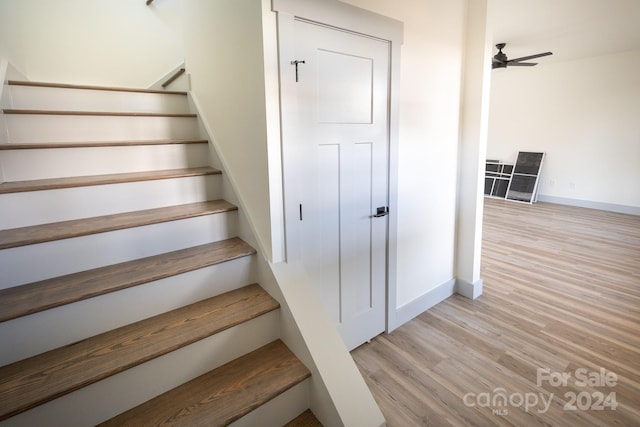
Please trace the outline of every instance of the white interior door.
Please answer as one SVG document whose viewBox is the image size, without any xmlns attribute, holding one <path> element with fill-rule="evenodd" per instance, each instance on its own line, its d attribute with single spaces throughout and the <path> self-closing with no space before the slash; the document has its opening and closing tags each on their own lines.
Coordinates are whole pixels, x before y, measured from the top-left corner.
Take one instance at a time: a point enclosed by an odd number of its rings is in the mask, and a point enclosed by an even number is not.
<svg viewBox="0 0 640 427">
<path fill-rule="evenodd" d="M 284 143 L 284 150 L 296 151 L 297 171 L 296 175 L 297 199 L 285 196 L 287 203 L 297 203 L 297 218 L 288 218 L 287 226 L 298 227 L 298 258 L 304 265 L 322 297 L 325 305 L 348 348 L 352 349 L 384 331 L 386 306 L 387 219 L 385 215 L 388 204 L 388 136 L 389 44 L 384 41 L 307 22 L 296 20 L 294 27 L 295 41 L 295 58 L 291 58 L 291 67 L 297 67 L 296 83 L 286 86 L 297 105 L 295 138 Z"/>
</svg>

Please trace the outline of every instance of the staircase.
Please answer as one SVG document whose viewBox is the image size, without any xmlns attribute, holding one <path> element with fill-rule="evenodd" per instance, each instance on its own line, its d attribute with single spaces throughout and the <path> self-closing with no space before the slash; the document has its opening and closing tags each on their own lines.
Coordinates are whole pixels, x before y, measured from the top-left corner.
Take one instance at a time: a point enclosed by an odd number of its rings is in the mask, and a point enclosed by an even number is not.
<svg viewBox="0 0 640 427">
<path fill-rule="evenodd" d="M 309 371 L 280 339 L 280 304 L 259 285 L 255 264 L 256 250 L 239 236 L 239 213 L 226 184 L 215 153 L 204 136 L 185 92 L 161 91 L 10 81 L 3 91 L 9 95 L 4 114 L 9 143 L 0 145 L 0 296 L 0 426 L 153 426 L 157 425 L 316 426 L 321 425 L 309 409 Z"/>
</svg>

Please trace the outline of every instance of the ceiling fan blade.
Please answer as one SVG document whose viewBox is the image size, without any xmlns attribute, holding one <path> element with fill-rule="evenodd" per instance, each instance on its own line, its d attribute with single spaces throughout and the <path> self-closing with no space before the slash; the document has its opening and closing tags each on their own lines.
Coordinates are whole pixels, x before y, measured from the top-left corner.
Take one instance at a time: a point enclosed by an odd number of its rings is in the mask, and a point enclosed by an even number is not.
<svg viewBox="0 0 640 427">
<path fill-rule="evenodd" d="M 512 59 L 508 61 L 509 63 L 525 61 L 528 60 L 542 57 L 552 55 L 552 52 L 544 52 L 546 53 L 542 53 L 523 57 Z"/>
<path fill-rule="evenodd" d="M 538 64 L 536 63 L 518 62 L 510 62 L 507 64 L 509 67 L 514 66 L 534 66 Z"/>
</svg>

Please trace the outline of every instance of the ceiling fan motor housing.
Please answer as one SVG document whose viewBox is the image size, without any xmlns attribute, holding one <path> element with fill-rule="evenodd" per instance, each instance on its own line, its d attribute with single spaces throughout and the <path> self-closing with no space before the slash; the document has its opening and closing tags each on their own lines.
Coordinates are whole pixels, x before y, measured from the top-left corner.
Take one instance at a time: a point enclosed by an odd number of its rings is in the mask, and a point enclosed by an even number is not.
<svg viewBox="0 0 640 427">
<path fill-rule="evenodd" d="M 493 61 L 493 67 L 496 68 L 506 68 L 507 66 L 507 58 L 506 54 L 500 52 L 493 57 L 497 61 Z"/>
<path fill-rule="evenodd" d="M 493 57 L 494 59 L 492 62 L 492 68 L 506 68 L 508 59 L 507 55 L 502 52 L 502 50 L 506 45 L 506 43 L 500 43 L 495 45 L 498 50 L 498 53 Z"/>
</svg>

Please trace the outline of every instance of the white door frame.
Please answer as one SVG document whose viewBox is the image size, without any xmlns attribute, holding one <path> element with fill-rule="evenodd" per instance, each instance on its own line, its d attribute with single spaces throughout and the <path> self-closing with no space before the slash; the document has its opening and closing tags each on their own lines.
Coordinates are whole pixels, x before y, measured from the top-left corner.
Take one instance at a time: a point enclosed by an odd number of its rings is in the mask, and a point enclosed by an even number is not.
<svg viewBox="0 0 640 427">
<path fill-rule="evenodd" d="M 386 331 L 393 330 L 397 324 L 396 318 L 397 236 L 397 214 L 398 144 L 399 124 L 400 50 L 403 40 L 403 23 L 363 9 L 333 0 L 272 0 L 272 10 L 277 13 L 278 41 L 280 73 L 281 103 L 281 137 L 284 142 L 295 135 L 295 125 L 286 117 L 296 117 L 295 97 L 287 98 L 287 82 L 295 81 L 295 69 L 290 63 L 294 56 L 294 19 L 299 18 L 336 28 L 385 40 L 390 42 L 390 93 L 388 109 L 389 113 L 389 151 L 388 155 L 389 187 L 388 191 L 389 203 L 387 255 L 387 266 Z M 283 169 L 283 184 L 285 204 L 284 210 L 285 220 L 285 259 L 291 260 L 290 254 L 296 253 L 298 239 L 286 225 L 290 218 L 298 218 L 297 203 L 287 203 L 287 194 L 295 194 L 295 182 L 288 178 L 290 172 L 294 177 L 296 172 Z M 283 151 L 283 167 L 291 166 L 291 162 L 287 162 L 287 153 Z"/>
</svg>

